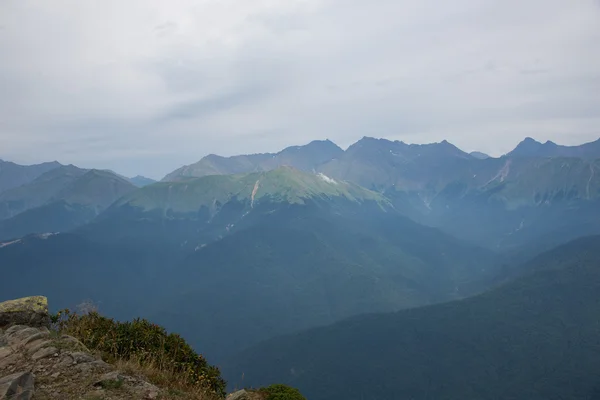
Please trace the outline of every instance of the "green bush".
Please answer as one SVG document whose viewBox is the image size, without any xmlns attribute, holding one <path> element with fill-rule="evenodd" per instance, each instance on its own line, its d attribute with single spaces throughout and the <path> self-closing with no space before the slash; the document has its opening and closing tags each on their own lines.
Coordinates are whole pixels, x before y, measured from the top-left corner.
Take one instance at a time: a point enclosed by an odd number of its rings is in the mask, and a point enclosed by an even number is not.
<svg viewBox="0 0 600 400">
<path fill-rule="evenodd" d="M 298 390 L 289 386 L 280 384 L 276 384 L 265 388 L 261 389 L 261 391 L 267 394 L 266 400 L 306 400 Z"/>
<path fill-rule="evenodd" d="M 189 383 L 206 389 L 210 392 L 222 397 L 226 394 L 226 383 L 221 377 L 219 369 L 208 364 L 204 358 L 198 354 L 177 334 L 167 334 L 165 329 L 144 319 L 136 319 L 131 322 L 119 322 L 102 316 L 95 312 L 84 315 L 79 315 L 65 310 L 50 318 L 53 324 L 61 331 L 77 338 L 89 349 L 99 351 L 109 358 L 127 360 L 135 359 L 141 363 L 150 364 L 161 370 L 172 371 Z"/>
</svg>

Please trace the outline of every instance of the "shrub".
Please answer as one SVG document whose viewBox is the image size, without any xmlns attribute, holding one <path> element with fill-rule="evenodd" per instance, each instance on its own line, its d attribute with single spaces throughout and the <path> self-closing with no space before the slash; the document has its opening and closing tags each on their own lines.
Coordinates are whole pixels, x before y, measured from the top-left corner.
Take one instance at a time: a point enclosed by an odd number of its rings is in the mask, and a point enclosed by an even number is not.
<svg viewBox="0 0 600 400">
<path fill-rule="evenodd" d="M 266 400 L 306 400 L 298 390 L 289 386 L 280 384 L 276 384 L 259 390 L 267 394 Z"/>
<path fill-rule="evenodd" d="M 136 319 L 130 322 L 119 322 L 102 316 L 94 311 L 81 315 L 65 310 L 50 318 L 57 329 L 78 339 L 89 349 L 101 352 L 104 356 L 113 361 L 122 360 L 135 360 L 141 364 L 151 365 L 163 371 L 168 371 L 176 375 L 188 384 L 204 388 L 209 392 L 221 397 L 226 394 L 226 383 L 221 377 L 219 369 L 208 364 L 204 358 L 198 354 L 177 334 L 167 334 L 165 329 L 144 319 Z"/>
</svg>

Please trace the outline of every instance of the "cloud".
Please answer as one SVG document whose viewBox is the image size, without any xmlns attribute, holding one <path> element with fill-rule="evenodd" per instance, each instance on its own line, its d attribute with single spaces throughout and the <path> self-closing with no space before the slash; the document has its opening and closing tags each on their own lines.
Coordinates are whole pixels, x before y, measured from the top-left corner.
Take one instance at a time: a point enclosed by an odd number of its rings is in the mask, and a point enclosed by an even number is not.
<svg viewBox="0 0 600 400">
<path fill-rule="evenodd" d="M 112 169 L 130 175 L 141 173 L 157 177 L 210 153 L 228 155 L 245 152 L 275 151 L 283 147 L 328 137 L 344 147 L 365 135 L 422 143 L 446 139 L 467 150 L 480 150 L 499 155 L 509 150 L 524 136 L 570 144 L 599 138 L 600 114 L 600 54 L 595 50 L 600 39 L 600 9 L 596 0 L 582 0 L 575 5 L 559 0 L 533 0 L 529 1 L 457 0 L 451 4 L 432 0 L 377 0 L 370 2 L 354 0 L 174 0 L 91 1 L 57 0 L 50 4 L 25 0 L 0 2 L 0 157 L 22 162 L 37 162 L 50 159 Z"/>
</svg>

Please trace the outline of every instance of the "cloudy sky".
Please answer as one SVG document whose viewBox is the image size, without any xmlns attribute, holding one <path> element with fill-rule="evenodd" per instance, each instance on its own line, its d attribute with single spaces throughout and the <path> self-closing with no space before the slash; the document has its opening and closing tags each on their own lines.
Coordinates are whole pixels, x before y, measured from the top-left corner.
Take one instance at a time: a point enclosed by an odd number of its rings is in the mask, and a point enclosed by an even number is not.
<svg viewBox="0 0 600 400">
<path fill-rule="evenodd" d="M 144 174 L 158 179 L 180 165 L 192 163 L 208 153 L 228 155 L 279 150 L 286 146 L 327 138 L 345 147 L 366 135 L 414 143 L 436 142 L 447 139 L 465 150 L 479 150 L 500 156 L 526 136 L 571 145 L 600 138 L 600 0 L 368 0 L 141 0 L 53 1 L 0 0 L 0 158 L 25 164 L 56 159 L 84 167 L 111 168 L 127 175 Z"/>
</svg>

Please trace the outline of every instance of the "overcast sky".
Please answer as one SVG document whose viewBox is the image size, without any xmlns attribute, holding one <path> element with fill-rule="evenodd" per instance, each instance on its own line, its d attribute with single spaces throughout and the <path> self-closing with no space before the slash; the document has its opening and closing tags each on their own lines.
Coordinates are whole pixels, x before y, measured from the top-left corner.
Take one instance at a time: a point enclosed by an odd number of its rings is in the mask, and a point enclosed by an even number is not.
<svg viewBox="0 0 600 400">
<path fill-rule="evenodd" d="M 225 155 L 271 151 L 327 137 L 345 148 L 365 135 L 416 143 L 436 142 L 446 139 L 467 151 L 480 150 L 497 156 L 511 150 L 525 136 L 571 145 L 600 138 L 600 0 L 199 0 L 136 0 L 60 1 L 0 0 L 0 158 L 23 163 L 56 160 L 85 167 L 110 168 L 129 176 L 140 173 L 157 179 L 179 166 L 194 162 L 210 152 Z"/>
</svg>

